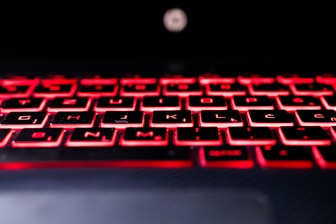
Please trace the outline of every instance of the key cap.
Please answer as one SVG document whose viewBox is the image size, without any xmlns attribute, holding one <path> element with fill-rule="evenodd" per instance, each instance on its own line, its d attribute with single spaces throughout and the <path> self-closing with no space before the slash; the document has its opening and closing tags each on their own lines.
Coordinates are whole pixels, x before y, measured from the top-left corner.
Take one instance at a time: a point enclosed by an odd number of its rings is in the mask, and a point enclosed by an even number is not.
<svg viewBox="0 0 336 224">
<path fill-rule="evenodd" d="M 114 145 L 115 143 L 115 129 L 111 128 L 75 128 L 72 133 L 70 137 L 66 140 L 65 146 L 70 147 L 110 147 Z"/>
<path fill-rule="evenodd" d="M 266 127 L 229 127 L 226 131 L 227 143 L 231 145 L 235 145 L 239 146 L 244 145 L 271 145 L 276 144 L 276 140 L 270 129 Z"/>
<path fill-rule="evenodd" d="M 321 104 L 319 99 L 311 96 L 280 96 L 276 98 L 279 109 L 284 110 L 290 111 L 301 110 L 317 110 L 321 109 Z"/>
<path fill-rule="evenodd" d="M 34 86 L 21 84 L 22 85 L 11 85 L 9 86 L 5 85 L 1 85 L 0 88 L 0 97 L 3 98 L 22 98 L 29 97 L 31 94 L 34 88 Z"/>
<path fill-rule="evenodd" d="M 141 96 L 139 97 L 146 96 L 158 96 L 160 92 L 160 90 L 159 85 L 155 84 L 137 84 L 130 83 L 123 85 L 121 88 L 120 95 L 123 96 Z"/>
<path fill-rule="evenodd" d="M 210 96 L 216 95 L 225 96 L 223 97 L 239 96 L 243 96 L 247 94 L 247 87 L 239 84 L 237 83 L 217 83 L 213 84 L 211 83 L 207 85 L 206 86 L 206 94 Z"/>
<path fill-rule="evenodd" d="M 285 85 L 277 83 L 265 84 L 260 83 L 257 83 L 253 84 L 249 84 L 248 87 L 250 95 L 255 96 L 278 96 L 282 95 L 282 96 L 291 94 L 290 93 L 290 90 L 288 85 Z"/>
<path fill-rule="evenodd" d="M 143 145 L 150 146 L 167 146 L 168 144 L 168 134 L 167 129 L 163 128 L 126 128 L 123 136 L 120 142 L 121 147 L 122 146 L 140 146 L 138 145 L 145 146 Z"/>
<path fill-rule="evenodd" d="M 274 109 L 274 107 L 272 103 L 268 97 L 264 96 L 233 96 L 231 99 L 231 103 L 234 110 L 247 111 L 247 110 L 258 109 L 262 110 L 262 109 L 266 110 L 270 110 Z"/>
<path fill-rule="evenodd" d="M 307 146 L 316 145 L 330 145 L 331 143 L 331 139 L 321 127 L 280 127 L 278 130 L 281 142 L 286 145 L 309 145 Z"/>
<path fill-rule="evenodd" d="M 191 127 L 193 126 L 192 119 L 191 111 L 185 110 L 181 110 L 183 111 L 154 111 L 152 117 L 152 119 L 150 125 L 152 127 Z"/>
<path fill-rule="evenodd" d="M 14 148 L 42 148 L 59 147 L 63 138 L 65 131 L 64 132 L 62 128 L 47 128 L 37 129 L 25 128 L 20 131 L 20 132 L 18 136 L 13 140 L 11 146 Z"/>
<path fill-rule="evenodd" d="M 94 110 L 98 112 L 105 112 L 109 110 L 118 111 L 130 111 L 135 110 L 136 102 L 134 97 L 124 97 L 120 98 L 114 97 L 100 97 L 98 99 Z"/>
<path fill-rule="evenodd" d="M 106 128 L 116 127 L 116 128 L 137 127 L 142 127 L 144 124 L 144 115 L 142 111 L 126 111 L 122 112 L 116 111 L 107 111 L 104 116 L 103 118 L 100 126 Z"/>
<path fill-rule="evenodd" d="M 220 133 L 218 129 L 214 127 L 203 127 L 201 128 L 177 128 L 174 135 L 174 144 L 178 146 L 186 146 L 190 145 L 195 146 L 209 146 L 218 145 L 222 144 L 222 139 Z"/>
<path fill-rule="evenodd" d="M 329 73 L 323 73 L 321 74 L 317 74 L 316 76 L 316 80 L 318 83 L 327 84 L 332 84 L 336 83 L 336 78 L 335 74 Z"/>
<path fill-rule="evenodd" d="M 6 115 L 5 119 L 1 122 L 0 127 L 9 128 L 14 128 L 12 129 L 19 128 L 42 128 L 45 124 L 48 118 L 47 114 L 44 112 L 11 112 Z"/>
<path fill-rule="evenodd" d="M 239 113 L 237 110 L 221 111 L 208 111 L 204 110 L 206 111 L 201 111 L 200 116 L 200 122 L 202 127 L 220 127 L 222 128 L 232 126 L 243 126 L 243 122 Z"/>
<path fill-rule="evenodd" d="M 162 96 L 158 97 L 152 96 L 144 96 L 142 103 L 140 107 L 140 110 L 145 111 L 163 110 L 167 111 L 168 110 L 180 110 L 181 108 L 181 103 L 179 97 L 175 96 L 167 96 L 169 97 Z"/>
<path fill-rule="evenodd" d="M 321 96 L 320 99 L 324 107 L 329 110 L 336 110 L 336 96 Z"/>
<path fill-rule="evenodd" d="M 236 79 L 237 78 L 227 76 L 225 75 L 218 74 L 212 73 L 202 73 L 198 78 L 199 83 L 203 85 L 214 83 L 224 83 L 231 84 L 235 83 Z"/>
<path fill-rule="evenodd" d="M 249 110 L 247 114 L 247 118 L 250 125 L 250 126 L 263 127 L 270 127 L 289 126 L 293 126 L 294 124 L 293 120 L 285 110 Z"/>
<path fill-rule="evenodd" d="M 117 94 L 117 90 L 118 90 L 117 86 L 113 84 L 86 84 L 84 85 L 82 84 L 79 89 L 77 93 L 77 96 L 81 97 L 85 97 L 93 96 L 91 97 L 106 96 L 114 96 Z"/>
<path fill-rule="evenodd" d="M 334 94 L 334 90 L 332 86 L 331 85 L 316 83 L 312 83 L 310 84 L 294 84 L 290 85 L 291 90 L 294 95 L 301 96 L 307 95 L 316 96 L 328 95 L 332 95 Z"/>
<path fill-rule="evenodd" d="M 255 165 L 246 147 L 229 146 L 213 146 L 201 147 L 199 153 L 199 161 L 201 167 L 210 168 L 251 168 Z"/>
<path fill-rule="evenodd" d="M 312 149 L 313 154 L 316 161 L 319 167 L 323 169 L 336 169 L 336 149 L 335 145 L 332 145 L 328 146 L 313 146 Z"/>
<path fill-rule="evenodd" d="M 305 84 L 313 83 L 314 82 L 314 78 L 315 74 L 311 75 L 307 74 L 293 74 L 286 73 L 282 74 L 278 74 L 276 78 L 279 83 L 287 85 L 287 84 L 291 84 L 295 83 L 300 84 L 306 83 Z"/>
<path fill-rule="evenodd" d="M 187 103 L 186 103 L 188 111 L 189 110 L 195 111 L 206 110 L 227 110 L 227 105 L 223 96 L 189 96 L 187 99 Z"/>
<path fill-rule="evenodd" d="M 2 148 L 6 146 L 8 142 L 12 135 L 12 131 L 11 129 L 7 129 L 1 128 L 0 131 L 0 148 Z"/>
<path fill-rule="evenodd" d="M 260 74 L 242 73 L 244 74 L 239 74 L 237 79 L 239 83 L 245 85 L 253 83 L 259 83 L 270 84 L 274 82 L 275 80 L 275 78 L 269 76 L 265 76 L 265 75 Z"/>
<path fill-rule="evenodd" d="M 95 118 L 95 113 L 91 111 L 87 112 L 57 112 L 50 124 L 51 127 L 67 127 L 71 128 L 78 127 L 84 127 L 89 128 L 93 126 Z"/>
<path fill-rule="evenodd" d="M 56 75 L 55 77 L 43 79 L 41 82 L 39 86 L 37 86 L 33 94 L 34 97 L 45 97 L 49 98 L 60 97 L 72 97 L 74 94 L 77 88 L 77 80 L 76 78 L 72 79 L 68 79 L 63 77 L 63 76 L 59 77 L 59 79 Z"/>
<path fill-rule="evenodd" d="M 336 112 L 332 110 L 297 110 L 295 114 L 297 118 L 299 126 L 332 126 L 336 125 Z"/>
<path fill-rule="evenodd" d="M 273 146 L 268 145 L 264 146 L 256 146 L 256 152 L 257 160 L 262 167 L 267 168 L 313 168 L 313 162 L 311 158 L 310 154 L 307 148 L 302 146 L 285 146 L 279 145 Z"/>
<path fill-rule="evenodd" d="M 202 90 L 199 84 L 200 83 L 172 83 L 164 85 L 163 90 L 163 95 L 168 96 L 184 96 L 184 97 L 193 95 L 194 96 L 198 96 L 202 95 Z"/>
<path fill-rule="evenodd" d="M 35 112 L 42 111 L 44 108 L 46 104 L 47 100 L 42 98 L 12 98 L 14 99 L 9 99 L 4 102 L 2 106 L 1 111 L 6 113 L 11 112 L 28 111 Z"/>
<path fill-rule="evenodd" d="M 70 111 L 68 112 L 75 111 L 87 111 L 89 108 L 91 104 L 91 99 L 87 97 L 79 97 L 77 98 L 54 98 L 50 103 L 47 109 L 48 109 L 49 112 Z"/>
</svg>

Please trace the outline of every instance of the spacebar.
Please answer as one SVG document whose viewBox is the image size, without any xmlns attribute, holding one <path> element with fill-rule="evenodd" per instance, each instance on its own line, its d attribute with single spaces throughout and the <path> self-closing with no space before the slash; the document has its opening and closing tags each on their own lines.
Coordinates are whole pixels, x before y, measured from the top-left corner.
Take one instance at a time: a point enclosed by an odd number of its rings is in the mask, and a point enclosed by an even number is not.
<svg viewBox="0 0 336 224">
<path fill-rule="evenodd" d="M 17 155 L 15 160 L 8 160 L 0 163 L 0 169 L 20 169 L 43 168 L 101 168 L 126 167 L 153 168 L 183 168 L 192 167 L 194 163 L 190 147 L 175 147 L 172 148 L 168 147 L 133 147 L 110 149 L 68 149 L 62 150 L 54 156 L 46 158 L 44 152 L 39 156 L 35 154 L 34 159 L 20 157 L 19 160 Z"/>
</svg>

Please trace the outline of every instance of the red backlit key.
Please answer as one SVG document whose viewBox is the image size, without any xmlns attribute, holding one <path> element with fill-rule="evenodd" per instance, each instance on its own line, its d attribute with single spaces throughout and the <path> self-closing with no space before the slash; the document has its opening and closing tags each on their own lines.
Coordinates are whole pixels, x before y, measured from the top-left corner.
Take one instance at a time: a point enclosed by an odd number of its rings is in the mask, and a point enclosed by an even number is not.
<svg viewBox="0 0 336 224">
<path fill-rule="evenodd" d="M 163 94 L 167 96 L 186 96 L 195 95 L 199 96 L 202 95 L 202 90 L 199 84 L 200 83 L 172 83 L 164 85 L 164 89 Z"/>
<path fill-rule="evenodd" d="M 268 97 L 264 96 L 233 96 L 231 99 L 232 106 L 234 110 L 238 110 L 245 111 L 255 109 L 259 109 L 270 110 L 274 109 L 273 103 L 272 103 Z"/>
<path fill-rule="evenodd" d="M 71 128 L 76 127 L 92 127 L 94 122 L 95 117 L 95 113 L 91 111 L 89 112 L 59 112 L 55 115 L 50 124 L 51 127 L 67 127 Z"/>
<path fill-rule="evenodd" d="M 0 84 L 0 97 L 3 98 L 22 98 L 29 97 L 35 87 L 36 86 L 30 85 L 21 84 L 19 85 L 6 85 L 2 84 L 1 86 Z"/>
<path fill-rule="evenodd" d="M 335 126 L 336 124 L 336 112 L 333 110 L 296 110 L 296 115 L 298 122 L 300 126 Z"/>
<path fill-rule="evenodd" d="M 209 95 L 220 95 L 226 97 L 234 96 L 235 95 L 240 96 L 238 95 L 242 96 L 247 94 L 247 90 L 246 86 L 241 85 L 237 83 L 215 83 L 213 84 L 211 83 L 206 86 L 206 94 Z"/>
<path fill-rule="evenodd" d="M 77 94 L 79 96 L 91 96 L 95 97 L 102 96 L 115 96 L 117 92 L 117 86 L 113 84 L 100 84 L 96 83 L 98 84 L 81 84 Z"/>
<path fill-rule="evenodd" d="M 205 74 L 201 74 L 198 79 L 199 83 L 203 85 L 213 83 L 230 83 L 230 84 L 234 83 L 236 79 L 233 77 L 228 77 L 225 75 L 223 76 L 219 74 L 209 73 L 203 73 Z"/>
<path fill-rule="evenodd" d="M 54 77 L 41 80 L 41 84 L 36 88 L 33 94 L 34 97 L 46 97 L 50 98 L 57 97 L 72 97 L 74 94 L 77 88 L 77 80 L 75 79 L 67 79 L 62 76 L 59 77 L 57 76 Z"/>
<path fill-rule="evenodd" d="M 316 83 L 313 83 L 309 84 L 294 84 L 290 85 L 292 92 L 295 95 L 301 96 L 304 95 L 310 95 L 317 96 L 328 95 L 332 95 L 334 94 L 334 90 L 332 86 L 331 85 Z"/>
<path fill-rule="evenodd" d="M 187 101 L 186 106 L 187 104 L 187 109 L 194 111 L 207 110 L 227 110 L 227 106 L 225 100 L 226 99 L 222 96 L 189 96 L 187 99 Z"/>
<path fill-rule="evenodd" d="M 320 168 L 325 169 L 336 169 L 336 149 L 335 145 L 332 145 L 328 146 L 313 146 L 312 149 L 313 154 L 316 161 Z"/>
<path fill-rule="evenodd" d="M 218 129 L 214 127 L 204 127 L 200 128 L 179 128 L 175 131 L 174 144 L 180 146 L 194 145 L 195 146 L 207 146 L 218 145 L 222 144 L 222 139 L 220 133 Z"/>
<path fill-rule="evenodd" d="M 239 126 L 243 126 L 243 122 L 239 113 L 237 110 L 230 110 L 228 111 L 201 111 L 200 116 L 200 122 L 202 127 L 220 127 Z"/>
<path fill-rule="evenodd" d="M 268 127 L 289 126 L 293 126 L 294 124 L 293 120 L 285 110 L 249 110 L 247 114 L 248 121 L 250 125 L 251 126 Z"/>
<path fill-rule="evenodd" d="M 72 147 L 109 147 L 114 145 L 115 143 L 115 130 L 112 128 L 75 128 L 72 133 L 71 135 L 65 144 L 65 146 Z"/>
<path fill-rule="evenodd" d="M 332 110 L 336 110 L 336 96 L 321 96 L 321 98 L 320 99 L 323 105 L 326 109 Z"/>
<path fill-rule="evenodd" d="M 307 146 L 314 145 L 330 145 L 331 143 L 331 139 L 321 127 L 281 127 L 278 129 L 280 138 L 283 144 L 288 145 L 309 145 Z"/>
<path fill-rule="evenodd" d="M 42 111 L 45 106 L 46 102 L 47 102 L 46 99 L 40 98 L 16 98 L 12 99 L 9 99 L 4 102 L 1 109 L 2 112 L 6 112 L 27 111 L 33 111 L 37 112 L 38 111 Z"/>
<path fill-rule="evenodd" d="M 301 84 L 306 83 L 313 83 L 314 81 L 314 77 L 308 75 L 302 74 L 280 74 L 278 75 L 277 76 L 277 81 L 282 84 L 289 84 L 296 83 Z"/>
<path fill-rule="evenodd" d="M 336 83 L 336 75 L 331 73 L 325 73 L 321 74 L 317 74 L 316 77 L 316 81 L 319 83 L 328 84 L 332 84 Z"/>
<path fill-rule="evenodd" d="M 124 97 L 120 98 L 108 97 L 99 97 L 97 103 L 95 106 L 95 111 L 102 112 L 109 111 L 107 110 L 120 111 L 131 111 L 135 109 L 135 98 L 133 97 Z"/>
<path fill-rule="evenodd" d="M 237 146 L 244 145 L 271 145 L 276 144 L 276 140 L 270 129 L 266 127 L 229 127 L 226 132 L 227 142 L 228 144 L 233 145 L 239 145 Z"/>
<path fill-rule="evenodd" d="M 185 110 L 181 110 L 183 111 L 154 111 L 152 117 L 152 121 L 150 125 L 150 126 L 155 127 L 191 127 L 193 126 L 192 119 L 191 111 Z"/>
<path fill-rule="evenodd" d="M 159 95 L 160 92 L 159 85 L 155 84 L 151 84 L 139 83 L 138 84 L 134 83 L 129 83 L 122 86 L 120 93 L 121 96 L 155 96 Z"/>
<path fill-rule="evenodd" d="M 6 115 L 5 119 L 1 122 L 0 127 L 17 128 L 42 128 L 46 122 L 48 117 L 46 113 L 44 112 L 11 112 Z"/>
<path fill-rule="evenodd" d="M 116 127 L 120 128 L 133 127 L 142 127 L 144 124 L 144 115 L 142 111 L 123 111 L 125 112 L 117 111 L 107 111 L 104 116 L 100 126 L 103 127 Z"/>
<path fill-rule="evenodd" d="M 278 83 L 264 84 L 260 83 L 256 83 L 254 84 L 250 84 L 248 85 L 249 91 L 251 95 L 266 96 L 264 95 L 271 96 L 288 95 L 290 94 L 290 90 L 288 85 L 283 85 Z"/>
<path fill-rule="evenodd" d="M 308 148 L 301 146 L 280 146 L 282 145 L 272 146 L 268 145 L 266 146 L 256 146 L 256 152 L 257 160 L 262 167 L 269 168 L 313 168 L 313 162 L 310 154 Z"/>
<path fill-rule="evenodd" d="M 48 111 L 50 112 L 69 111 L 87 111 L 89 108 L 91 103 L 91 99 L 87 97 L 80 97 L 76 98 L 53 98 L 48 107 Z"/>
<path fill-rule="evenodd" d="M 165 110 L 179 110 L 181 109 L 181 105 L 180 98 L 176 96 L 170 96 L 166 97 L 164 96 L 160 97 L 150 96 L 144 96 L 143 99 L 140 109 L 143 111 Z"/>
<path fill-rule="evenodd" d="M 208 146 L 206 147 L 202 147 L 199 151 L 199 161 L 201 166 L 208 168 L 251 168 L 255 165 L 246 147 L 228 146 Z"/>
<path fill-rule="evenodd" d="M 62 128 L 52 128 L 34 129 L 26 128 L 21 130 L 18 136 L 12 142 L 12 147 L 17 148 L 34 148 L 39 147 L 37 148 L 46 147 L 56 147 L 60 146 L 62 140 L 64 135 L 64 132 Z"/>
<path fill-rule="evenodd" d="M 167 146 L 168 144 L 168 133 L 167 129 L 163 128 L 126 128 L 123 136 L 121 140 L 120 141 L 120 145 L 123 146 L 140 146 L 138 145 L 145 146 L 143 145 L 150 146 Z"/>
<path fill-rule="evenodd" d="M 317 110 L 321 109 L 321 104 L 318 98 L 317 98 L 310 96 L 280 96 L 276 98 L 277 102 L 278 105 L 281 110 L 285 110 L 292 111 L 300 109 L 301 110 Z"/>
<path fill-rule="evenodd" d="M 12 133 L 11 129 L 0 129 L 0 148 L 5 146 L 10 138 L 12 134 Z"/>
<path fill-rule="evenodd" d="M 255 74 L 246 73 L 238 75 L 238 82 L 241 84 L 245 85 L 253 83 L 265 83 L 269 84 L 274 82 L 275 80 L 276 79 L 272 77 L 268 77 L 261 75 L 263 74 Z"/>
</svg>

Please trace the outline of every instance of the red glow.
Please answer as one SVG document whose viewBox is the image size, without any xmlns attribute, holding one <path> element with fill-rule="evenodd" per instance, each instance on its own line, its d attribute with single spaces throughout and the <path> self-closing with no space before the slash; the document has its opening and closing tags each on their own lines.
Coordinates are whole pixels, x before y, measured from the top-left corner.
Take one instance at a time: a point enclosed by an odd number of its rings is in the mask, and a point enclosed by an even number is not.
<svg viewBox="0 0 336 224">
<path fill-rule="evenodd" d="M 1 148 L 7 145 L 7 144 L 9 140 L 12 136 L 14 132 L 12 129 L 11 131 L 9 131 L 7 135 L 0 141 L 0 148 Z"/>
<path fill-rule="evenodd" d="M 278 130 L 278 131 L 281 142 L 286 145 L 299 146 L 301 145 L 304 146 L 319 145 L 323 146 L 324 145 L 329 145 L 331 144 L 331 140 L 329 139 L 318 140 L 312 139 L 312 140 L 304 138 L 305 139 L 299 140 L 301 139 L 290 140 L 286 138 L 280 127 Z"/>
<path fill-rule="evenodd" d="M 276 143 L 276 139 L 241 139 L 235 140 L 237 139 L 232 139 L 229 129 L 227 129 L 226 132 L 227 143 L 230 145 L 237 146 L 245 145 L 243 146 L 256 145 L 275 145 Z"/>
<path fill-rule="evenodd" d="M 54 147 L 58 147 L 60 146 L 63 139 L 63 137 L 65 133 L 63 130 L 56 140 L 52 141 L 42 141 L 44 140 L 39 141 L 37 140 L 33 142 L 34 141 L 22 141 L 16 142 L 15 139 L 11 142 L 11 146 L 14 148 L 35 148 Z"/>
<path fill-rule="evenodd" d="M 258 127 L 272 127 L 289 126 L 294 126 L 294 122 L 254 122 L 251 117 L 249 113 L 246 114 L 246 115 L 248 122 L 251 125 L 249 126 Z"/>
<path fill-rule="evenodd" d="M 336 161 L 327 161 L 325 160 L 320 152 L 316 146 L 313 146 L 312 148 L 312 152 L 315 159 L 320 168 L 325 169 L 336 169 Z"/>
</svg>

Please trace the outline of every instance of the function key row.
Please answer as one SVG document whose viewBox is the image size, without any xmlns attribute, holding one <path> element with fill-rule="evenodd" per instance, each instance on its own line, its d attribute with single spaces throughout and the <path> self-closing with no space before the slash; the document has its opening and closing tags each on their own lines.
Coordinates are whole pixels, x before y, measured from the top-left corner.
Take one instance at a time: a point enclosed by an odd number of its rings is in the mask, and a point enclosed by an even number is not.
<svg viewBox="0 0 336 224">
<path fill-rule="evenodd" d="M 100 97 L 96 98 L 88 97 L 74 97 L 68 98 L 58 97 L 50 99 L 44 98 L 24 98 L 0 99 L 0 111 L 4 113 L 19 111 L 46 111 L 50 112 L 67 111 L 84 111 L 93 110 L 97 112 L 103 112 L 108 110 L 123 111 L 139 110 L 144 111 L 167 110 L 176 110 L 187 109 L 192 111 L 211 110 L 227 110 L 232 109 L 234 110 L 245 111 L 253 109 L 268 110 L 276 109 L 289 111 L 302 110 L 318 110 L 323 109 L 332 110 L 336 110 L 336 96 L 322 96 L 318 97 L 308 96 L 279 96 L 274 99 L 266 96 L 235 96 L 228 98 L 221 96 L 191 96 L 187 97 L 169 96 L 145 96 L 141 98 L 129 97 Z"/>
</svg>

